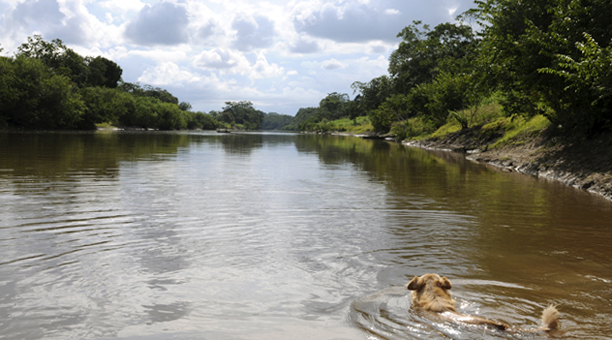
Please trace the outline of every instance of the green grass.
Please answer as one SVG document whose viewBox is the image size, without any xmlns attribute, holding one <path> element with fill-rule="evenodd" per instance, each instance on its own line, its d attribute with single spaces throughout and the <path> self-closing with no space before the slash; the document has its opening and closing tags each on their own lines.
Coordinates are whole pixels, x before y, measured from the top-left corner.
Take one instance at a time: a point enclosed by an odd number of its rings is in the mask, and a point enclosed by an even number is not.
<svg viewBox="0 0 612 340">
<path fill-rule="evenodd" d="M 447 123 L 439 128 L 434 132 L 426 137 L 427 138 L 440 138 L 445 136 L 451 133 L 461 130 L 461 127 L 459 123 L 453 120 Z"/>
<path fill-rule="evenodd" d="M 469 121 L 469 128 L 480 126 L 479 136 L 489 140 L 501 135 L 489 148 L 499 148 L 509 145 L 520 145 L 539 134 L 551 124 L 542 114 L 529 118 L 519 116 L 507 117 L 503 115 L 498 99 L 493 97 L 483 103 L 476 109 L 462 110 L 450 115 L 446 123 L 437 129 L 432 128 L 421 116 L 394 123 L 390 132 L 400 140 L 420 140 L 434 138 L 439 139 L 462 129 L 460 122 L 456 117 Z M 359 117 L 354 120 L 347 118 L 331 121 L 324 120 L 316 124 L 316 131 L 336 131 L 357 134 L 375 131 L 368 117 Z"/>
<path fill-rule="evenodd" d="M 534 137 L 550 126 L 549 120 L 545 117 L 541 115 L 537 115 L 529 119 L 526 119 L 521 117 L 513 120 L 509 118 L 504 118 L 504 124 L 505 134 L 490 147 L 494 148 L 499 148 L 508 145 L 520 145 L 524 143 L 526 139 Z M 489 125 L 489 124 L 483 126 L 483 130 Z M 506 121 L 510 119 L 510 123 Z"/>
<path fill-rule="evenodd" d="M 347 118 L 331 121 L 326 123 L 326 130 L 331 131 L 337 131 L 357 134 L 362 133 L 374 131 L 373 127 L 368 118 L 366 117 L 358 117 L 354 120 Z"/>
<path fill-rule="evenodd" d="M 546 117 L 539 115 L 529 118 L 519 116 L 507 117 L 503 115 L 501 106 L 494 97 L 490 100 L 485 102 L 475 110 L 464 110 L 456 112 L 455 115 L 450 115 L 446 123 L 434 131 L 429 131 L 423 121 L 419 118 L 413 118 L 403 122 L 396 123 L 394 126 L 395 130 L 401 133 L 394 133 L 400 136 L 405 135 L 407 140 L 439 139 L 462 129 L 460 122 L 456 117 L 469 121 L 469 127 L 481 126 L 479 133 L 480 137 L 485 137 L 484 140 L 495 137 L 500 136 L 490 147 L 495 148 L 500 148 L 509 145 L 521 145 L 539 134 L 551 125 Z"/>
</svg>

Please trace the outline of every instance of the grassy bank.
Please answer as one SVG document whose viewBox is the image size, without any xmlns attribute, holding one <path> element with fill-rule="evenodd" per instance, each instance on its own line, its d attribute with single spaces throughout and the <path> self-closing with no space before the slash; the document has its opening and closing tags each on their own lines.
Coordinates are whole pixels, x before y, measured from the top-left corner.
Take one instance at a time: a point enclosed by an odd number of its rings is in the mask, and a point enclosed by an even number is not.
<svg viewBox="0 0 612 340">
<path fill-rule="evenodd" d="M 368 117 L 362 116 L 354 119 L 346 118 L 331 121 L 324 119 L 314 125 L 312 131 L 315 132 L 325 132 L 330 133 L 335 132 L 339 132 L 351 134 L 374 133 L 374 129 Z"/>
<path fill-rule="evenodd" d="M 414 146 L 469 152 L 468 159 L 493 165 L 508 171 L 514 171 L 542 178 L 559 181 L 570 186 L 597 194 L 612 201 L 612 139 L 612 135 L 608 134 L 580 138 L 559 134 L 545 116 L 538 115 L 528 118 L 518 116 L 504 117 L 499 110 L 484 107 L 482 113 L 476 113 L 472 125 L 462 129 L 460 122 L 451 119 L 443 126 L 431 133 L 407 138 L 405 142 Z"/>
<path fill-rule="evenodd" d="M 532 117 L 516 116 L 507 117 L 503 114 L 500 105 L 494 100 L 475 109 L 451 113 L 446 123 L 437 129 L 432 129 L 422 118 L 413 118 L 394 124 L 390 133 L 406 144 L 421 147 L 451 150 L 469 153 L 468 158 L 477 161 L 487 163 L 511 171 L 519 172 L 538 177 L 560 181 L 568 185 L 600 195 L 612 201 L 612 135 L 606 134 L 584 138 L 574 138 L 559 134 L 546 117 L 538 115 Z M 325 131 L 336 131 L 355 134 L 373 132 L 372 126 L 366 117 L 361 117 L 353 121 L 348 119 L 326 122 Z"/>
<path fill-rule="evenodd" d="M 399 139 L 407 141 L 442 140 L 449 138 L 460 144 L 464 144 L 464 149 L 477 148 L 499 148 L 509 145 L 525 143 L 528 139 L 533 138 L 549 128 L 551 124 L 548 119 L 541 115 L 537 115 L 529 118 L 516 115 L 508 117 L 503 114 L 501 106 L 496 99 L 492 99 L 477 107 L 450 113 L 446 123 L 437 129 L 429 128 L 426 121 L 419 118 L 415 118 L 394 126 L 392 130 Z"/>
<path fill-rule="evenodd" d="M 428 122 L 419 117 L 408 119 L 394 124 L 389 134 L 395 136 L 396 140 L 409 142 L 416 141 L 440 141 L 448 138 L 455 139 L 461 136 L 457 141 L 457 148 L 465 149 L 476 148 L 499 148 L 509 145 L 520 145 L 537 136 L 551 126 L 550 122 L 543 116 L 539 115 L 529 118 L 518 116 L 507 117 L 503 115 L 501 105 L 494 99 L 476 108 L 457 112 L 452 112 L 449 116 L 446 123 L 437 129 L 432 127 Z M 359 117 L 353 120 L 347 118 L 331 121 L 323 121 L 316 125 L 318 132 L 341 132 L 354 134 L 369 133 L 374 133 L 374 128 L 367 117 Z"/>
</svg>

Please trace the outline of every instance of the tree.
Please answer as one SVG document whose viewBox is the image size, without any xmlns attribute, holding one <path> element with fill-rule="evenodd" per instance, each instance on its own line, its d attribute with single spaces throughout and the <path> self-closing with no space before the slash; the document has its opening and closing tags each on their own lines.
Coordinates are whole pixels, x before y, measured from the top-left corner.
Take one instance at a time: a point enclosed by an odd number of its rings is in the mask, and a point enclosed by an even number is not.
<svg viewBox="0 0 612 340">
<path fill-rule="evenodd" d="M 55 70 L 61 68 L 63 64 L 63 56 L 68 49 L 62 42 L 60 39 L 56 39 L 51 42 L 45 41 L 40 35 L 36 35 L 33 37 L 27 37 L 28 42 L 18 47 L 18 52 L 16 56 L 22 56 L 28 58 L 37 59 L 41 61 L 52 70 Z"/>
<path fill-rule="evenodd" d="M 19 56 L 15 58 L 0 58 L 0 82 L 2 86 L 0 90 L 0 101 L 2 105 L 0 124 L 10 127 L 26 129 L 73 129 L 82 118 L 84 106 L 80 96 L 73 86 L 72 82 L 65 76 L 52 73 L 40 60 Z"/>
<path fill-rule="evenodd" d="M 127 113 L 119 117 L 118 121 L 119 125 L 126 127 L 137 127 L 145 129 L 150 128 L 154 128 L 159 126 L 159 114 L 158 105 L 161 103 L 156 98 L 141 96 L 140 97 L 136 96 L 133 101 L 133 107 L 131 107 Z"/>
<path fill-rule="evenodd" d="M 287 126 L 291 124 L 293 117 L 289 115 L 286 115 L 275 113 L 276 112 L 266 113 L 262 126 L 262 130 L 280 130 Z"/>
<path fill-rule="evenodd" d="M 95 124 L 104 123 L 113 123 L 118 122 L 124 117 L 130 114 L 134 109 L 134 101 L 132 96 L 116 89 L 112 89 L 104 87 L 86 87 L 80 92 L 85 104 L 85 110 L 82 121 L 79 124 L 78 128 L 83 129 L 95 129 Z"/>
<path fill-rule="evenodd" d="M 419 21 L 414 21 L 412 25 L 405 27 L 397 36 L 403 40 L 397 49 L 389 57 L 389 72 L 393 81 L 395 93 L 407 93 L 414 87 L 420 84 L 431 82 L 441 71 L 456 72 L 460 69 L 469 68 L 478 42 L 475 35 L 470 26 L 461 24 L 443 23 L 436 26 L 434 30 L 430 30 L 428 25 L 424 25 Z"/>
<path fill-rule="evenodd" d="M 379 132 L 388 132 L 394 122 L 408 118 L 407 115 L 409 104 L 408 97 L 403 94 L 397 94 L 388 98 L 376 109 L 372 111 L 368 116 L 375 130 Z"/>
<path fill-rule="evenodd" d="M 257 130 L 262 128 L 262 124 L 265 116 L 265 113 L 254 108 L 252 102 L 248 101 L 241 101 L 237 102 L 225 102 L 226 106 L 222 108 L 222 111 L 217 115 L 217 120 L 231 124 L 239 124 L 250 130 Z"/>
<path fill-rule="evenodd" d="M 99 56 L 94 58 L 90 57 L 85 58 L 85 62 L 88 68 L 88 76 L 86 86 L 98 86 L 110 88 L 115 88 L 118 86 L 118 82 L 121 80 L 122 70 L 117 64 L 110 60 Z"/>
<path fill-rule="evenodd" d="M 354 82 L 351 86 L 354 92 L 360 94 L 360 106 L 366 113 L 377 108 L 389 97 L 394 93 L 392 79 L 388 76 L 384 75 L 373 79 L 367 83 L 359 82 Z"/>
<path fill-rule="evenodd" d="M 362 97 L 361 95 L 357 95 L 353 100 L 348 102 L 348 105 L 346 105 L 346 110 L 350 119 L 354 121 L 356 124 L 356 121 L 357 117 L 364 116 L 366 115 L 366 111 L 364 109 L 362 105 L 362 100 L 361 102 Z"/>
<path fill-rule="evenodd" d="M 587 135 L 592 132 L 601 131 L 603 126 L 607 126 L 606 108 L 596 106 L 603 102 L 592 100 L 603 95 L 597 86 L 603 78 L 596 74 L 607 74 L 609 66 L 598 62 L 612 42 L 612 24 L 609 19 L 612 15 L 612 3 L 602 0 L 540 0 L 530 1 L 508 0 L 477 1 L 478 7 L 472 12 L 484 28 L 482 45 L 481 64 L 486 66 L 491 87 L 495 86 L 503 91 L 506 100 L 504 107 L 508 114 L 521 114 L 532 115 L 540 113 L 546 115 L 553 123 L 561 125 L 566 130 Z M 582 78 L 578 77 L 578 69 L 585 71 L 589 68 L 598 69 L 597 73 L 593 72 L 582 73 Z M 569 61 L 581 60 L 582 66 Z M 575 76 L 565 76 L 571 72 Z M 592 114 L 601 116 L 595 119 Z"/>
<path fill-rule="evenodd" d="M 317 122 L 321 121 L 320 109 L 317 107 L 309 107 L 307 108 L 300 108 L 296 114 L 293 118 L 291 124 L 287 129 L 297 131 L 308 131 L 313 129 Z"/>
<path fill-rule="evenodd" d="M 118 86 L 121 90 L 125 92 L 130 93 L 135 96 L 142 97 L 149 97 L 157 99 L 162 102 L 174 104 L 179 105 L 179 100 L 169 92 L 166 90 L 158 87 L 154 87 L 150 85 L 140 85 L 139 83 L 135 83 L 121 82 Z"/>
<path fill-rule="evenodd" d="M 345 116 L 348 116 L 347 111 L 347 105 L 350 100 L 348 94 L 342 94 L 335 92 L 329 93 L 326 97 L 321 100 L 319 106 L 321 113 L 326 119 L 330 120 L 334 120 L 339 119 Z"/>
<path fill-rule="evenodd" d="M 144 96 L 152 97 L 157 99 L 164 103 L 168 103 L 178 105 L 179 101 L 177 97 L 173 96 L 171 93 L 164 89 L 157 87 L 153 87 L 149 85 L 144 85 Z"/>
<path fill-rule="evenodd" d="M 158 107 L 158 128 L 161 130 L 178 130 L 187 128 L 187 122 L 188 118 L 186 112 L 182 110 L 176 105 L 169 103 L 159 103 L 157 107 Z"/>
<path fill-rule="evenodd" d="M 450 114 L 454 113 L 453 117 L 459 121 L 463 128 L 468 128 L 472 116 L 468 114 L 464 115 L 457 114 L 458 111 L 467 110 L 475 110 L 482 97 L 475 89 L 476 87 L 472 81 L 471 75 L 464 74 L 454 75 L 443 72 L 436 77 L 433 82 L 416 86 L 411 92 L 411 107 L 415 110 L 418 106 L 421 112 L 413 112 L 412 116 L 421 115 L 425 121 L 432 127 L 436 129 L 445 124 Z M 427 99 L 421 103 L 421 107 L 417 104 L 418 100 L 418 96 L 423 96 Z"/>
<path fill-rule="evenodd" d="M 592 134 L 607 131 L 612 131 L 612 68 L 610 64 L 612 57 L 612 46 L 602 48 L 588 33 L 584 33 L 585 43 L 577 43 L 578 49 L 582 52 L 582 56 L 576 60 L 567 55 L 557 55 L 559 69 L 553 67 L 540 69 L 542 73 L 552 74 L 566 80 L 569 85 L 564 90 L 565 97 L 553 106 L 556 110 L 546 115 L 550 120 L 573 132 Z"/>
<path fill-rule="evenodd" d="M 192 109 L 192 105 L 190 103 L 186 102 L 180 102 L 179 104 L 179 108 L 184 111 L 190 111 Z"/>
<path fill-rule="evenodd" d="M 37 59 L 43 62 L 53 73 L 66 76 L 80 87 L 95 86 L 102 86 L 111 88 L 115 88 L 122 75 L 122 70 L 117 64 L 112 61 L 102 57 L 90 57 L 84 58 L 63 44 L 60 39 L 56 39 L 50 42 L 45 41 L 39 34 L 32 37 L 28 37 L 28 42 L 23 44 L 19 47 L 17 56 L 23 56 L 29 58 Z"/>
<path fill-rule="evenodd" d="M 188 117 L 187 126 L 188 129 L 193 129 L 200 128 L 204 130 L 213 130 L 217 128 L 219 124 L 214 118 L 211 114 L 208 114 L 200 112 L 192 112 L 188 111 L 187 113 Z"/>
</svg>

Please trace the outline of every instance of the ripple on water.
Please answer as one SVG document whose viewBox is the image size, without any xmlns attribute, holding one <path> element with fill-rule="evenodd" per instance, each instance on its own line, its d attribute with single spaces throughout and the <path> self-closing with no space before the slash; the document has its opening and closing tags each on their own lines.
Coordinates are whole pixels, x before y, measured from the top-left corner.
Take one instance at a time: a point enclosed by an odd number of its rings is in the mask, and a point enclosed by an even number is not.
<svg viewBox="0 0 612 340">
<path fill-rule="evenodd" d="M 452 324 L 436 318 L 431 315 L 411 309 L 410 293 L 405 286 L 393 286 L 359 298 L 353 301 L 350 308 L 350 319 L 357 327 L 370 334 L 376 339 L 394 340 L 407 339 L 525 339 L 549 338 L 546 334 L 520 333 L 512 333 L 476 326 Z M 492 300 L 486 294 L 480 293 L 466 294 L 475 301 L 466 300 L 462 297 L 454 296 L 459 312 L 472 315 L 476 315 L 500 321 L 521 329 L 534 329 L 539 325 L 540 319 L 521 316 L 519 314 L 533 314 L 534 310 L 530 308 L 521 311 L 521 306 L 531 306 L 541 312 L 542 306 L 524 299 L 500 298 L 496 302 L 503 313 L 495 313 L 479 305 L 478 301 Z M 487 282 L 480 280 L 468 283 L 481 286 L 498 285 L 504 287 L 524 289 L 524 287 L 498 282 Z"/>
</svg>

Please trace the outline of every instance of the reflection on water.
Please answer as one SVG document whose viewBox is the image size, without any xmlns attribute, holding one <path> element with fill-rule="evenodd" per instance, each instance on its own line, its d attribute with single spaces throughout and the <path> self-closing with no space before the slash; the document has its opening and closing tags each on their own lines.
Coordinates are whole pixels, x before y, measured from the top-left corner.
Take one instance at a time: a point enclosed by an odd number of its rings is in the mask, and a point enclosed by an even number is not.
<svg viewBox="0 0 612 340">
<path fill-rule="evenodd" d="M 559 184 L 502 172 L 466 161 L 461 155 L 423 151 L 394 144 L 344 137 L 276 134 L 153 133 L 0 133 L 0 333 L 4 339 L 64 339 L 68 338 L 179 339 L 438 339 L 508 338 L 506 334 L 437 323 L 413 312 L 404 286 L 413 276 L 435 271 L 451 279 L 459 310 L 526 328 L 537 326 L 542 308 L 554 302 L 562 312 L 563 339 L 606 339 L 611 331 L 612 272 L 610 262 L 612 203 Z"/>
</svg>

